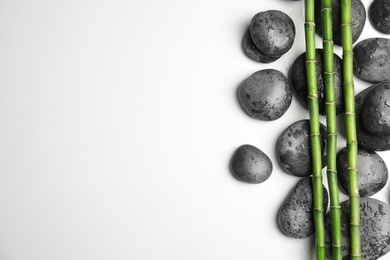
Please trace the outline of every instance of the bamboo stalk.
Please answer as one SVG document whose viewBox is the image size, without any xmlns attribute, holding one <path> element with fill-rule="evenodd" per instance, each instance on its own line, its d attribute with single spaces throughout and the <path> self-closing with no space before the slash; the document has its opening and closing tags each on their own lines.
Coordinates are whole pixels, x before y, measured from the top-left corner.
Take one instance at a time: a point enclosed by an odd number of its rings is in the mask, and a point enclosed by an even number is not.
<svg viewBox="0 0 390 260">
<path fill-rule="evenodd" d="M 318 92 L 316 78 L 316 57 L 315 34 L 315 23 L 314 0 L 305 0 L 305 32 L 306 54 L 306 70 L 308 90 L 308 98 L 310 117 L 310 130 L 311 152 L 313 172 L 313 189 L 314 205 L 313 209 L 316 239 L 316 260 L 325 260 L 325 238 L 324 215 L 323 200 L 322 177 L 322 165 L 321 142 L 318 98 Z"/>
<path fill-rule="evenodd" d="M 334 260 L 342 260 L 342 247 L 341 224 L 341 215 L 338 184 L 336 158 L 337 150 L 337 132 L 336 109 L 336 99 L 334 73 L 334 58 L 333 53 L 334 49 L 332 27 L 332 0 L 322 0 L 321 12 L 322 18 L 323 43 L 324 55 L 324 77 L 326 109 L 327 135 L 327 175 L 330 198 L 330 211 L 332 223 L 332 254 Z"/>
<path fill-rule="evenodd" d="M 350 223 L 350 235 L 351 243 L 350 260 L 361 260 L 360 229 L 360 201 L 358 181 L 358 176 L 357 149 L 358 149 L 356 133 L 356 121 L 354 97 L 353 63 L 352 36 L 352 21 L 351 0 L 341 0 L 341 22 L 342 36 L 343 58 L 343 71 L 344 85 L 345 107 L 345 120 L 347 135 L 348 163 L 349 187 L 350 192 L 349 196 L 351 216 Z"/>
</svg>

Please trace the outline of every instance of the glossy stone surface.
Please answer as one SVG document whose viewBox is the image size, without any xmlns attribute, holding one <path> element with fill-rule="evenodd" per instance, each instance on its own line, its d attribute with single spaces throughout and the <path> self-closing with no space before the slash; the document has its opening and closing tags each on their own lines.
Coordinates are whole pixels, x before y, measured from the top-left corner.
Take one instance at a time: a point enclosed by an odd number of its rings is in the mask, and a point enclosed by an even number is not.
<svg viewBox="0 0 390 260">
<path fill-rule="evenodd" d="M 365 81 L 374 83 L 381 82 L 385 80 L 390 80 L 390 39 L 384 38 L 370 38 L 363 40 L 356 45 L 353 50 L 354 56 L 354 74 L 361 79 Z"/>
<path fill-rule="evenodd" d="M 312 164 L 310 142 L 310 120 L 301 120 L 292 124 L 286 128 L 279 138 L 276 145 L 276 152 L 281 168 L 287 173 L 292 175 L 302 177 L 312 175 Z M 321 139 L 322 161 L 326 162 L 326 127 L 322 124 L 320 125 Z M 327 164 L 323 164 L 324 167 Z"/>
<path fill-rule="evenodd" d="M 386 203 L 373 198 L 361 198 L 360 202 L 361 232 L 361 244 L 362 260 L 375 260 L 390 252 L 390 206 Z M 341 203 L 341 227 L 343 246 L 343 260 L 350 259 L 350 205 L 348 200 Z M 326 239 L 327 249 L 327 256 L 331 259 L 331 220 L 330 213 L 328 213 L 325 218 Z"/>
<path fill-rule="evenodd" d="M 304 238 L 308 237 L 314 233 L 313 203 L 313 198 L 312 177 L 306 177 L 301 179 L 287 197 L 280 208 L 277 217 L 278 226 L 285 235 L 295 238 Z M 328 203 L 328 193 L 324 185 L 323 187 L 324 210 L 326 211 Z"/>
<path fill-rule="evenodd" d="M 368 13 L 372 24 L 375 29 L 382 33 L 386 34 L 390 34 L 390 0 L 375 0 L 371 3 L 370 8 Z"/>
<path fill-rule="evenodd" d="M 250 33 L 249 28 L 245 31 L 242 41 L 242 48 L 245 55 L 249 58 L 257 62 L 264 63 L 270 63 L 275 61 L 281 57 L 282 56 L 276 57 L 272 57 L 268 56 L 261 51 L 257 48 L 253 41 Z"/>
<path fill-rule="evenodd" d="M 256 184 L 261 183 L 267 180 L 270 176 L 272 172 L 273 168 L 272 162 L 266 154 L 256 147 L 251 145 L 241 145 L 235 152 L 232 158 L 230 166 L 232 172 L 235 177 L 239 180 L 247 183 Z"/>
<path fill-rule="evenodd" d="M 352 39 L 354 44 L 357 41 L 361 34 L 364 28 L 366 20 L 366 11 L 363 2 L 360 0 L 352 0 L 351 6 L 352 10 Z M 332 0 L 332 13 L 333 11 L 332 20 L 333 38 L 334 44 L 341 46 L 342 41 L 341 26 L 341 9 L 340 0 Z M 316 33 L 322 37 L 322 30 L 321 7 L 321 0 L 315 0 L 315 13 Z"/>
<path fill-rule="evenodd" d="M 308 102 L 307 98 L 308 94 L 308 89 L 306 75 L 306 53 L 304 52 L 295 60 L 290 70 L 290 77 L 292 86 L 296 93 L 300 102 L 301 102 L 306 109 L 308 108 Z M 343 82 L 342 63 L 342 59 L 334 53 L 334 74 L 335 80 L 336 102 L 336 112 L 337 114 L 341 113 L 344 109 Z M 323 49 L 316 49 L 316 55 L 317 83 L 318 93 L 319 111 L 321 115 L 325 115 L 326 111 L 325 104 L 325 90 L 323 74 Z"/>
<path fill-rule="evenodd" d="M 379 191 L 386 185 L 388 178 L 388 172 L 387 167 L 385 163 L 381 157 L 376 153 L 362 148 L 358 148 L 358 173 L 359 189 L 359 193 L 361 197 L 366 197 L 371 196 L 375 194 Z M 349 194 L 348 162 L 348 154 L 346 146 L 338 152 L 337 157 L 337 164 L 338 178 L 341 189 L 344 193 Z"/>
<path fill-rule="evenodd" d="M 238 88 L 238 98 L 241 105 L 245 112 L 250 116 L 256 119 L 268 121 L 276 120 L 277 119 L 284 115 L 284 114 L 290 106 L 292 99 L 292 91 L 288 80 L 284 74 L 277 70 L 271 69 L 266 69 L 254 73 L 242 82 Z"/>
<path fill-rule="evenodd" d="M 270 11 L 261 12 L 255 15 L 252 19 L 250 26 L 250 32 L 253 40 L 255 44 L 265 55 L 273 57 L 279 57 L 287 52 L 292 46 L 294 42 L 295 36 L 295 26 L 293 21 L 288 15 L 283 12 L 275 10 L 268 10 Z"/>
</svg>

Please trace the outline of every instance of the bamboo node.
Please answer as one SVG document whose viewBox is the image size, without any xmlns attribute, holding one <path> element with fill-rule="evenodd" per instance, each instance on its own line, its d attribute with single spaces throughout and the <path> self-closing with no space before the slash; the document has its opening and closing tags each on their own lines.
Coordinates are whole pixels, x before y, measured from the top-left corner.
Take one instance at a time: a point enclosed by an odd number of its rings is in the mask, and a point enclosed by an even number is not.
<svg viewBox="0 0 390 260">
<path fill-rule="evenodd" d="M 343 55 L 349 54 L 353 54 L 353 51 L 345 51 L 344 50 Z"/>
<path fill-rule="evenodd" d="M 354 85 L 354 82 L 344 82 L 344 85 Z"/>
<path fill-rule="evenodd" d="M 348 167 L 349 172 L 350 171 L 353 171 L 358 172 L 358 168 Z"/>
<path fill-rule="evenodd" d="M 317 244 L 316 247 L 318 248 L 322 248 L 327 246 L 324 244 Z"/>
<path fill-rule="evenodd" d="M 326 171 L 329 172 L 337 173 L 337 170 L 329 169 Z"/>
<path fill-rule="evenodd" d="M 330 133 L 327 135 L 328 137 L 333 136 L 337 136 L 337 134 L 335 133 Z"/>
<path fill-rule="evenodd" d="M 316 26 L 315 22 L 306 22 L 304 23 L 310 26 Z"/>
<path fill-rule="evenodd" d="M 313 208 L 313 210 L 320 212 L 324 212 L 324 210 L 320 208 Z"/>
<path fill-rule="evenodd" d="M 330 208 L 339 209 L 341 208 L 341 206 L 331 205 Z"/>
<path fill-rule="evenodd" d="M 324 11 L 332 11 L 332 8 L 328 7 L 326 7 L 322 9 L 321 12 Z"/>
<path fill-rule="evenodd" d="M 340 25 L 343 27 L 344 26 L 352 26 L 352 24 L 350 23 L 344 23 Z"/>
<path fill-rule="evenodd" d="M 332 244 L 333 247 L 337 247 L 338 248 L 342 247 L 342 244 Z"/>
<path fill-rule="evenodd" d="M 334 43 L 333 40 L 323 40 L 323 43 Z"/>
<path fill-rule="evenodd" d="M 306 97 L 312 100 L 318 99 L 318 94 L 312 93 L 314 94 L 310 94 Z"/>
<path fill-rule="evenodd" d="M 335 100 L 334 102 L 325 102 L 326 105 L 332 105 L 336 104 Z"/>
<path fill-rule="evenodd" d="M 333 72 L 324 72 L 325 75 L 333 75 L 334 74 L 334 70 Z"/>
<path fill-rule="evenodd" d="M 320 136 L 322 134 L 318 133 L 313 133 L 309 136 Z"/>
<path fill-rule="evenodd" d="M 355 115 L 355 112 L 345 112 L 345 115 Z"/>
<path fill-rule="evenodd" d="M 354 256 L 359 257 L 363 255 L 361 254 L 351 254 L 351 256 Z"/>
<path fill-rule="evenodd" d="M 306 63 L 316 63 L 316 60 L 312 59 L 313 60 L 306 60 Z"/>
</svg>

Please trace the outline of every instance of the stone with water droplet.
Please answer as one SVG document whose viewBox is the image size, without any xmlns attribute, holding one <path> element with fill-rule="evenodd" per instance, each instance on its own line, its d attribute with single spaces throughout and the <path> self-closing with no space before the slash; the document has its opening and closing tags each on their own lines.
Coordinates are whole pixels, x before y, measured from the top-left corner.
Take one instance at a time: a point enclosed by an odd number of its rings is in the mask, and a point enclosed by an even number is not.
<svg viewBox="0 0 390 260">
<path fill-rule="evenodd" d="M 285 172 L 292 175 L 302 177 L 312 175 L 312 162 L 311 158 L 310 135 L 310 120 L 300 120 L 287 127 L 278 139 L 276 146 L 276 153 L 280 163 L 280 165 Z M 326 136 L 327 128 L 322 124 L 320 124 L 321 141 L 322 161 L 326 163 Z M 323 164 L 324 167 L 327 164 Z"/>
<path fill-rule="evenodd" d="M 277 217 L 278 226 L 285 235 L 295 238 L 305 238 L 311 236 L 314 232 L 313 205 L 313 198 L 312 177 L 305 177 L 300 180 L 287 197 L 280 208 Z M 325 211 L 327 210 L 328 200 L 328 194 L 324 185 L 323 188 L 323 199 L 324 203 L 323 206 Z"/>
<path fill-rule="evenodd" d="M 359 42 L 353 49 L 354 57 L 354 74 L 361 79 L 370 82 L 375 82 L 373 83 L 381 82 L 386 80 L 390 80 L 390 39 L 384 38 L 369 38 Z"/>
<path fill-rule="evenodd" d="M 360 0 L 351 0 L 352 22 L 352 39 L 353 43 L 357 41 L 361 34 L 364 28 L 366 20 L 366 11 L 363 2 Z M 333 34 L 333 40 L 335 44 L 341 46 L 342 41 L 341 10 L 341 0 L 332 0 L 332 8 L 333 16 L 332 14 Z M 322 13 L 321 0 L 315 0 L 315 13 L 316 33 L 321 36 L 323 35 L 322 26 Z"/>
<path fill-rule="evenodd" d="M 241 105 L 245 112 L 250 116 L 256 119 L 268 121 L 276 120 L 285 114 L 285 113 L 290 106 L 292 99 L 292 91 L 287 78 L 282 72 L 272 69 L 266 69 L 255 72 L 241 83 L 238 88 L 238 98 Z"/>
<path fill-rule="evenodd" d="M 266 154 L 256 147 L 251 145 L 241 145 L 235 152 L 232 158 L 230 165 L 231 170 L 234 176 L 239 180 L 247 183 L 256 184 L 261 183 L 267 180 L 270 176 L 272 172 L 273 168 L 272 162 Z"/>
<path fill-rule="evenodd" d="M 253 17 L 250 26 L 250 31 L 254 44 L 266 55 L 272 57 L 279 57 L 286 53 L 289 49 L 290 50 L 294 42 L 295 36 L 295 26 L 293 20 L 285 13 L 280 11 L 274 10 L 270 10 L 268 11 L 260 12 Z"/>
<path fill-rule="evenodd" d="M 375 260 L 387 254 L 390 250 L 390 208 L 389 204 L 373 198 L 361 198 L 360 203 L 361 246 L 362 260 Z M 343 259 L 350 259 L 350 204 L 348 200 L 341 203 L 341 228 L 343 248 Z M 330 259 L 332 254 L 331 227 L 331 215 L 329 211 L 325 218 L 326 241 L 327 247 L 327 254 Z"/>
<path fill-rule="evenodd" d="M 369 93 L 366 98 L 362 111 L 362 119 L 363 125 L 367 132 L 376 135 L 381 136 L 390 135 L 390 108 L 388 105 L 390 98 L 390 82 L 385 82 L 380 84 Z"/>
<path fill-rule="evenodd" d="M 390 34 L 390 0 L 374 0 L 370 6 L 369 12 L 368 12 L 371 22 L 375 29 L 382 33 L 389 34 Z"/>
<path fill-rule="evenodd" d="M 388 179 L 388 172 L 387 167 L 385 163 L 381 157 L 376 153 L 362 148 L 358 148 L 358 171 L 359 193 L 361 197 L 366 197 L 371 196 L 375 194 L 381 190 L 386 184 Z M 342 191 L 349 195 L 348 158 L 348 151 L 346 147 L 338 151 L 337 158 L 337 170 L 339 183 Z"/>
</svg>

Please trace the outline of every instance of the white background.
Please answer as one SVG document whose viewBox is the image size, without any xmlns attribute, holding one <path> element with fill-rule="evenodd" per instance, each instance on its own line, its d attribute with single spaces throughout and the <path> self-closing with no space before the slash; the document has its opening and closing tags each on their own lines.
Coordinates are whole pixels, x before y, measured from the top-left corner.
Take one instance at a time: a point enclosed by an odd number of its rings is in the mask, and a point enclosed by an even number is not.
<svg viewBox="0 0 390 260">
<path fill-rule="evenodd" d="M 288 238 L 278 230 L 275 215 L 286 196 L 299 179 L 282 172 L 275 156 L 275 144 L 278 137 L 287 126 L 300 119 L 308 118 L 308 113 L 294 97 L 291 107 L 283 117 L 273 122 L 254 120 L 243 112 L 236 98 L 236 90 L 239 83 L 255 71 L 268 68 L 278 69 L 286 74 L 294 59 L 304 51 L 303 14 L 303 1 L 223 0 L 147 0 L 143 1 L 107 0 L 0 0 L 0 260 L 126 259 L 137 260 L 165 259 L 169 260 L 198 259 L 238 260 L 273 259 L 309 260 L 313 251 L 313 238 L 299 240 Z M 275 63 L 259 64 L 248 59 L 241 51 L 241 38 L 252 17 L 258 12 L 276 8 L 293 17 L 296 27 L 296 38 L 293 48 Z M 243 144 L 255 145 L 270 156 L 275 169 L 267 181 L 257 186 L 239 182 L 230 174 L 229 161 L 236 148 Z M 361 39 L 374 36 L 385 37 L 374 31 L 368 19 Z M 389 186 L 375 196 L 389 203 Z M 370 85 L 356 79 L 357 92 Z M 390 153 L 379 153 L 390 164 Z M 339 138 L 340 149 L 346 140 Z M 372 0 L 364 0 L 367 9 Z M 316 45 L 321 46 L 319 37 Z"/>
</svg>

